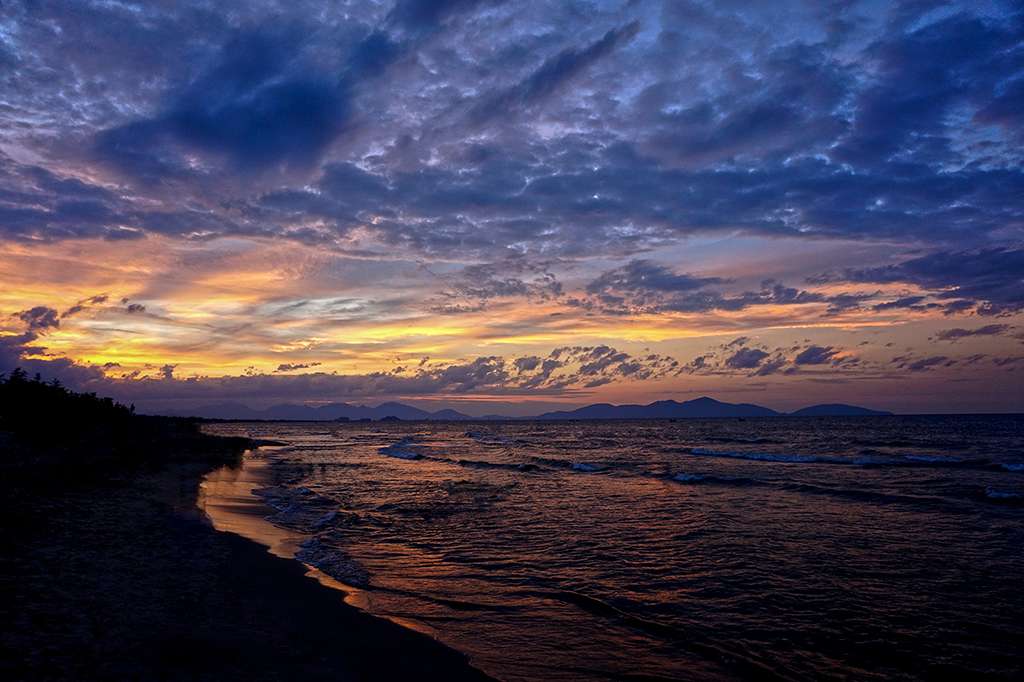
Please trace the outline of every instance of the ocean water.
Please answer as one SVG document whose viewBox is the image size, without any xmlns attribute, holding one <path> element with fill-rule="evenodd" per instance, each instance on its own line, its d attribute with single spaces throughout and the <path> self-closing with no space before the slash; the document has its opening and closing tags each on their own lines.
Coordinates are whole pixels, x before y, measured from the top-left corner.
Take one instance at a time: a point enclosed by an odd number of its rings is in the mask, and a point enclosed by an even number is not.
<svg viewBox="0 0 1024 682">
<path fill-rule="evenodd" d="M 286 445 L 257 451 L 272 479 L 256 492 L 274 512 L 268 521 L 300 536 L 297 558 L 352 587 L 362 608 L 423 630 L 470 656 L 474 664 L 499 679 L 1022 679 L 1024 663 L 1024 418 L 991 416 L 488 423 L 218 424 L 210 431 L 278 440 Z"/>
</svg>

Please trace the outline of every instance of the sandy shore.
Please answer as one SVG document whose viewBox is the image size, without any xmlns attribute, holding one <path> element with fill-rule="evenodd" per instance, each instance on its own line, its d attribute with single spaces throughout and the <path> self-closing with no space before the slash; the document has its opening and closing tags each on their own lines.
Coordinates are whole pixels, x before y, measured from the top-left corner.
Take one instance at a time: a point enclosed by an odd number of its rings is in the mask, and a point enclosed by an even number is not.
<svg viewBox="0 0 1024 682">
<path fill-rule="evenodd" d="M 196 505 L 201 478 L 215 469 L 223 486 L 249 485 L 251 481 L 230 481 L 230 469 L 219 469 L 208 461 L 174 463 L 100 484 L 62 481 L 7 484 L 2 510 L 6 518 L 2 541 L 7 548 L 0 560 L 0 616 L 4 624 L 0 638 L 0 678 L 7 680 L 90 679 L 196 680 L 359 679 L 486 679 L 461 655 L 423 635 L 365 613 L 343 602 L 342 595 L 307 578 L 301 563 L 273 555 L 291 556 L 286 534 L 268 540 L 268 549 L 237 534 L 216 531 Z M 235 523 L 266 521 L 242 505 L 232 517 Z M 230 506 L 230 495 L 218 495 L 219 505 Z"/>
<path fill-rule="evenodd" d="M 265 519 L 276 511 L 267 506 L 253 491 L 273 484 L 269 460 L 248 453 L 238 466 L 224 466 L 208 472 L 200 483 L 197 506 L 218 531 L 236 534 L 263 546 L 276 557 L 297 561 L 294 557 L 301 544 L 310 538 L 302 534 L 281 528 Z M 355 586 L 343 583 L 312 566 L 304 564 L 307 577 L 315 580 L 325 587 L 334 590 L 345 603 L 362 610 L 370 610 L 369 594 Z M 434 637 L 434 633 L 422 624 L 407 620 L 389 619 L 401 626 Z"/>
</svg>

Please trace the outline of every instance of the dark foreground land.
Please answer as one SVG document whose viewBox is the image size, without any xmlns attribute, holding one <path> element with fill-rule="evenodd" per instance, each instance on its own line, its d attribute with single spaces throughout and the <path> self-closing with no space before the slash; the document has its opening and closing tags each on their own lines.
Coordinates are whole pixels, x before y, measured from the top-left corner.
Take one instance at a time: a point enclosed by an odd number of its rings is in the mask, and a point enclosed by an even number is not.
<svg viewBox="0 0 1024 682">
<path fill-rule="evenodd" d="M 194 421 L 137 417 L 120 405 L 19 378 L 0 381 L 0 472 L 3 488 L 0 568 L 0 680 L 101 679 L 190 680 L 351 679 L 485 679 L 461 655 L 420 634 L 366 614 L 343 603 L 339 594 L 305 577 L 300 563 L 271 556 L 264 548 L 235 535 L 214 531 L 195 506 L 200 479 L 211 469 L 238 461 L 249 441 L 204 436 Z"/>
</svg>

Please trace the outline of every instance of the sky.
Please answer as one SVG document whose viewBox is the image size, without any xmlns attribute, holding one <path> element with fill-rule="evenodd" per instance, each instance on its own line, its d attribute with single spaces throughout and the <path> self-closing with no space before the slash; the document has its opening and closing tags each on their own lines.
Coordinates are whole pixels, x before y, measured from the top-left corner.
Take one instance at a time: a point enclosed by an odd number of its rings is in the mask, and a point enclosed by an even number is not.
<svg viewBox="0 0 1024 682">
<path fill-rule="evenodd" d="M 481 413 L 528 414 L 557 406 L 711 397 L 784 409 L 840 401 L 901 412 L 1024 412 L 1024 15 L 1018 3 L 820 0 L 774 2 L 407 0 L 333 2 L 5 1 L 0 6 L 0 372 L 16 366 L 153 411 L 201 411 L 204 405 L 387 401 Z"/>
</svg>

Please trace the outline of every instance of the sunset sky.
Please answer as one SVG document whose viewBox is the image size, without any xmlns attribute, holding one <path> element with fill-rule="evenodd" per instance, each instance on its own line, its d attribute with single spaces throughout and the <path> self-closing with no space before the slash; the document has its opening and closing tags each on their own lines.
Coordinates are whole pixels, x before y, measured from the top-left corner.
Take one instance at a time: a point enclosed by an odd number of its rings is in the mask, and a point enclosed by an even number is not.
<svg viewBox="0 0 1024 682">
<path fill-rule="evenodd" d="M 432 409 L 525 414 L 560 405 L 712 397 L 788 409 L 821 402 L 846 402 L 902 412 L 1024 411 L 1024 14 L 1014 2 L 770 2 L 598 2 L 400 1 L 194 3 L 84 1 L 0 3 L 0 372 L 17 366 L 154 411 L 202 410 L 203 405 L 400 401 Z"/>
</svg>

